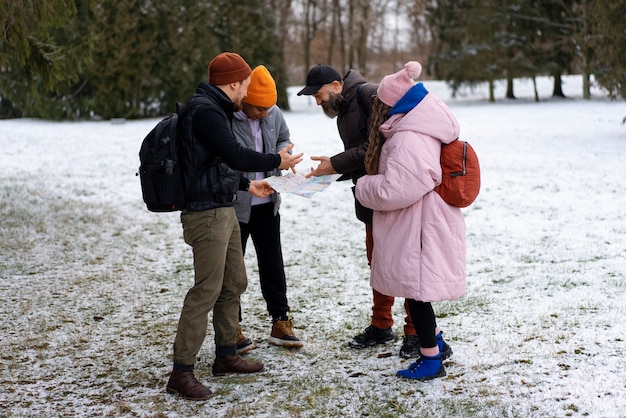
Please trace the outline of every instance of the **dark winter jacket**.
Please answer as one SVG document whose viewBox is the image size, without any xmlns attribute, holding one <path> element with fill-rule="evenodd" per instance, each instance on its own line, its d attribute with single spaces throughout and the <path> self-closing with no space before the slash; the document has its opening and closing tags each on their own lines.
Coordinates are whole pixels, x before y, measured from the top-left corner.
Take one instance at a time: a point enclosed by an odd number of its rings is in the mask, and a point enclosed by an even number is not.
<svg viewBox="0 0 626 418">
<path fill-rule="evenodd" d="M 368 145 L 368 139 L 372 107 L 371 96 L 375 95 L 378 85 L 369 83 L 364 85 L 360 92 L 360 101 L 357 97 L 359 86 L 367 82 L 361 74 L 354 70 L 349 70 L 343 79 L 343 87 L 342 94 L 344 101 L 337 119 L 338 131 L 344 145 L 345 151 L 331 157 L 331 163 L 336 172 L 342 174 L 340 180 L 351 179 L 355 185 L 357 179 L 366 174 L 364 160 Z M 363 222 L 371 224 L 372 211 L 362 206 L 355 200 L 357 218 Z"/>
<path fill-rule="evenodd" d="M 188 112 L 181 122 L 180 160 L 182 168 L 187 204 L 185 209 L 197 211 L 226 206 L 232 206 L 236 191 L 240 188 L 245 188 L 249 183 L 247 179 L 240 179 L 239 171 L 270 171 L 280 165 L 280 156 L 276 154 L 260 154 L 241 146 L 232 133 L 233 103 L 223 91 L 212 85 L 202 82 L 190 100 L 200 96 L 207 98 L 209 102 L 198 105 Z"/>
<path fill-rule="evenodd" d="M 367 99 L 376 92 L 378 85 L 369 83 L 363 87 L 361 97 L 366 99 L 359 102 L 357 95 L 357 91 L 360 85 L 367 83 L 363 76 L 354 70 L 350 70 L 343 79 L 344 84 L 342 92 L 343 104 L 337 119 L 338 131 L 344 145 L 345 151 L 330 158 L 332 165 L 336 172 L 344 175 L 342 179 L 352 178 L 354 184 L 358 178 L 365 174 L 364 156 L 367 150 L 370 119 L 371 113 L 371 100 Z"/>
</svg>

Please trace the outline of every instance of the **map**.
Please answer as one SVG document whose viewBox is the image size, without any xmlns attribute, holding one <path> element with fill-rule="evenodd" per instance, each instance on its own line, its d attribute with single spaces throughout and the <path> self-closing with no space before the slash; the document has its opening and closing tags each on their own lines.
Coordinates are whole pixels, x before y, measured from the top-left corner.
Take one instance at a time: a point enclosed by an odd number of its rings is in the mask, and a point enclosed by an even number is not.
<svg viewBox="0 0 626 418">
<path fill-rule="evenodd" d="M 288 173 L 288 174 L 281 176 L 274 176 L 264 179 L 269 182 L 272 188 L 277 191 L 283 193 L 292 193 L 306 198 L 310 198 L 316 193 L 324 190 L 338 178 L 340 177 L 340 174 L 327 175 L 321 176 L 314 176 L 307 178 L 301 174 Z"/>
</svg>

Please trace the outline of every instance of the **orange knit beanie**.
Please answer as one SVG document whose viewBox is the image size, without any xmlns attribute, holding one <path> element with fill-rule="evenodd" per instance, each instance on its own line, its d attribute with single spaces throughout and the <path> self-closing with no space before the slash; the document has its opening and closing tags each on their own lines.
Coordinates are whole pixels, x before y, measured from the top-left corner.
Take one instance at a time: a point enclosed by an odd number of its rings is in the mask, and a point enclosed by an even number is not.
<svg viewBox="0 0 626 418">
<path fill-rule="evenodd" d="M 244 102 L 257 107 L 269 108 L 276 104 L 277 100 L 277 93 L 275 81 L 265 66 L 259 65 L 252 71 L 250 84 Z"/>
</svg>

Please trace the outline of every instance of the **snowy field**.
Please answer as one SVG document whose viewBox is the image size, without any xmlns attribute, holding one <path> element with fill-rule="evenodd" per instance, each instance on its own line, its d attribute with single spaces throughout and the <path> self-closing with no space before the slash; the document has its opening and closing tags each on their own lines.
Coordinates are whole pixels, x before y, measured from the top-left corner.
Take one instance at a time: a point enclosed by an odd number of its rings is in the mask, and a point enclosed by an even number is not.
<svg viewBox="0 0 626 418">
<path fill-rule="evenodd" d="M 298 336 L 306 343 L 299 352 L 268 345 L 270 324 L 261 295 L 252 244 L 248 249 L 249 288 L 243 297 L 244 331 L 261 347 L 245 356 L 265 362 L 265 373 L 224 377 L 211 376 L 214 347 L 211 328 L 202 350 L 195 375 L 216 393 L 210 401 L 197 403 L 181 400 L 164 392 L 171 367 L 171 349 L 184 294 L 193 281 L 192 254 L 184 243 L 178 214 L 153 214 L 144 209 L 137 172 L 139 142 L 158 120 L 62 123 L 33 120 L 2 120 L 0 128 L 0 417 L 359 417 L 626 417 L 626 126 L 622 124 L 626 111 L 624 101 L 610 102 L 595 90 L 591 101 L 581 100 L 580 77 L 565 77 L 566 100 L 550 99 L 552 79 L 539 79 L 540 104 L 533 101 L 530 81 L 515 81 L 517 101 L 504 100 L 504 85 L 498 85 L 496 104 L 486 102 L 486 86 L 453 99 L 443 83 L 425 82 L 427 88 L 446 100 L 460 121 L 462 137 L 472 143 L 482 163 L 482 191 L 476 202 L 464 211 L 467 228 L 468 290 L 462 300 L 435 304 L 439 324 L 455 354 L 446 362 L 447 376 L 427 383 L 399 380 L 394 373 L 411 362 L 398 357 L 401 341 L 361 351 L 349 349 L 346 342 L 370 323 L 371 299 L 362 225 L 355 219 L 349 183 L 337 183 L 310 199 L 283 194 L 282 234 L 290 303 Z M 311 155 L 331 155 L 342 150 L 335 121 L 327 118 L 309 97 L 296 97 L 292 87 L 291 112 L 285 113 L 297 151 L 306 153 L 300 172 L 312 166 Z M 402 335 L 403 311 L 401 301 L 394 305 L 395 330 Z"/>
</svg>

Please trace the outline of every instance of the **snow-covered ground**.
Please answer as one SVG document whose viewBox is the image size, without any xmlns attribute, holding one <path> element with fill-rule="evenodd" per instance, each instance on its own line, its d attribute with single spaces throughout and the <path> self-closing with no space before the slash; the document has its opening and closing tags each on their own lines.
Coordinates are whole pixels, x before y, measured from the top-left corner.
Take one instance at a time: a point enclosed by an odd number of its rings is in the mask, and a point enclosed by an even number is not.
<svg viewBox="0 0 626 418">
<path fill-rule="evenodd" d="M 369 324 L 371 301 L 362 225 L 355 219 L 349 183 L 337 183 L 310 199 L 284 194 L 281 214 L 289 299 L 298 335 L 307 345 L 297 352 L 268 345 L 270 324 L 260 292 L 252 244 L 246 256 L 250 285 L 243 297 L 244 331 L 261 346 L 246 356 L 266 362 L 264 374 L 215 378 L 210 371 L 214 350 L 210 328 L 195 373 L 216 393 L 210 401 L 197 403 L 180 400 L 164 392 L 171 365 L 171 347 L 182 302 L 193 275 L 191 250 L 183 243 L 178 213 L 154 214 L 145 210 L 136 173 L 140 142 L 157 120 L 60 123 L 35 120 L 2 120 L 0 128 L 0 417 L 140 416 L 335 417 L 458 416 L 509 417 L 626 417 L 626 278 L 626 134 L 624 101 L 609 102 L 596 90 L 592 101 L 581 100 L 580 77 L 565 77 L 566 100 L 550 99 L 552 79 L 539 79 L 540 104 L 532 101 L 531 81 L 516 81 L 517 101 L 486 102 L 486 87 L 452 98 L 444 84 L 426 81 L 426 87 L 447 101 L 461 123 L 462 137 L 471 142 L 480 157 L 483 187 L 477 201 L 464 211 L 467 226 L 468 292 L 460 301 L 435 304 L 438 321 L 455 353 L 446 364 L 448 377 L 425 383 L 401 380 L 394 373 L 411 361 L 398 358 L 399 342 L 360 351 L 350 350 L 345 342 Z M 335 121 L 325 117 L 311 98 L 294 96 L 298 88 L 290 88 L 292 111 L 285 114 L 297 152 L 306 152 L 300 172 L 314 165 L 307 157 L 341 152 Z M 403 311 L 400 300 L 394 305 L 395 330 L 402 335 Z M 504 85 L 498 85 L 497 96 L 503 97 Z"/>
</svg>

